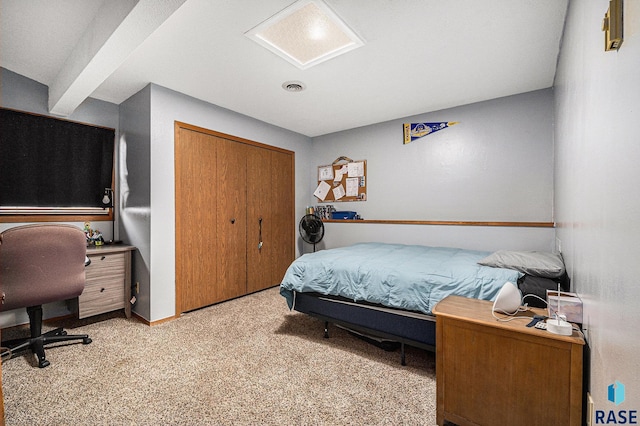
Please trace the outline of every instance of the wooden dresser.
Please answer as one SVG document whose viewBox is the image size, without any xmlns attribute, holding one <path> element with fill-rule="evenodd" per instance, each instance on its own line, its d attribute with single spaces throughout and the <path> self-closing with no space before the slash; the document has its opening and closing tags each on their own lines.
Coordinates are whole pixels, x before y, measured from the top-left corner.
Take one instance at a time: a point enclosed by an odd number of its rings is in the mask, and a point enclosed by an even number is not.
<svg viewBox="0 0 640 426">
<path fill-rule="evenodd" d="M 492 316 L 492 302 L 455 296 L 449 296 L 437 304 L 433 310 L 436 318 L 437 425 L 443 425 L 446 420 L 461 426 L 468 425 L 581 425 L 582 406 L 583 352 L 584 339 L 575 330 L 572 336 L 561 336 L 531 327 L 525 327 L 529 319 L 517 319 L 502 323 Z M 536 314 L 544 315 L 545 311 L 540 308 L 518 314 L 532 317 Z"/>
<path fill-rule="evenodd" d="M 124 309 L 127 318 L 131 317 L 131 252 L 136 248 L 132 246 L 115 244 L 87 248 L 87 255 L 92 262 L 86 269 L 86 282 L 84 291 L 78 298 L 78 308 L 79 318 L 83 318 L 120 309 Z"/>
</svg>

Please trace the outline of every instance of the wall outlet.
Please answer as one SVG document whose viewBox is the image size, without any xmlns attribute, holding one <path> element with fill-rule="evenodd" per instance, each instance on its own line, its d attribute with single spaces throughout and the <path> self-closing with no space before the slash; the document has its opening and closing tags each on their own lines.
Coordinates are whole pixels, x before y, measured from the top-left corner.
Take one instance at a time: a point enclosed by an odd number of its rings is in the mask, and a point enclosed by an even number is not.
<svg viewBox="0 0 640 426">
<path fill-rule="evenodd" d="M 586 416 L 586 426 L 593 426 L 594 424 L 594 404 L 593 399 L 590 393 L 588 391 L 587 394 L 587 404 L 585 416 Z"/>
</svg>

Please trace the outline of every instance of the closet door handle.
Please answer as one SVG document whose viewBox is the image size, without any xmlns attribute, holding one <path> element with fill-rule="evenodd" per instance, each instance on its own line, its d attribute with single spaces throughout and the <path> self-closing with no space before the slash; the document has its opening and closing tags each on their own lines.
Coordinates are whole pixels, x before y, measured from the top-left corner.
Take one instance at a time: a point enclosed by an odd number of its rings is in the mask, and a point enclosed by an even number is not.
<svg viewBox="0 0 640 426">
<path fill-rule="evenodd" d="M 263 219 L 261 216 L 258 221 L 259 225 L 259 237 L 258 250 L 262 250 L 261 249 L 263 245 L 262 236 L 262 225 Z"/>
</svg>

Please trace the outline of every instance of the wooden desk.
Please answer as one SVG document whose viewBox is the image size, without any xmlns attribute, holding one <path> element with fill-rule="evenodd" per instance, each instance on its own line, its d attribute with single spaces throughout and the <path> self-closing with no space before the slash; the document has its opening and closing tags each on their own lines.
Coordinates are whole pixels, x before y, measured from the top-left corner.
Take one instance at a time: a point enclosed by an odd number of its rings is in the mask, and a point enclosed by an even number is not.
<svg viewBox="0 0 640 426">
<path fill-rule="evenodd" d="M 86 282 L 84 291 L 78 298 L 78 307 L 79 319 L 123 308 L 128 319 L 131 315 L 131 253 L 136 247 L 120 244 L 87 247 L 87 255 L 92 262 L 86 269 Z"/>
<path fill-rule="evenodd" d="M 449 296 L 435 306 L 436 326 L 437 425 L 443 425 L 445 420 L 461 425 L 581 425 L 582 405 L 583 339 L 575 330 L 572 336 L 561 336 L 527 326 L 528 319 L 518 319 L 508 322 L 500 322 L 492 316 L 492 302 L 455 296 Z M 546 314 L 543 309 L 534 309 L 521 315 Z"/>
</svg>

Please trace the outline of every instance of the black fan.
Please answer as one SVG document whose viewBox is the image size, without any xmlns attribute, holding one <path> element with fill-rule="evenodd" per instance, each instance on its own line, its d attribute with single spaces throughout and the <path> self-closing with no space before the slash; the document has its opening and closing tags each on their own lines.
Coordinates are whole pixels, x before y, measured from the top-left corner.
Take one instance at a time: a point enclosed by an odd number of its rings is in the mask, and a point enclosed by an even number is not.
<svg viewBox="0 0 640 426">
<path fill-rule="evenodd" d="M 323 239 L 324 233 L 324 225 L 321 219 L 317 216 L 313 214 L 306 214 L 301 220 L 299 224 L 299 232 L 302 239 L 309 244 L 313 244 L 315 253 L 315 245 Z"/>
</svg>

